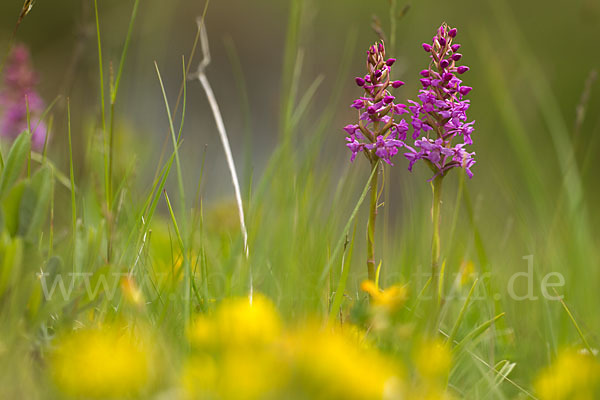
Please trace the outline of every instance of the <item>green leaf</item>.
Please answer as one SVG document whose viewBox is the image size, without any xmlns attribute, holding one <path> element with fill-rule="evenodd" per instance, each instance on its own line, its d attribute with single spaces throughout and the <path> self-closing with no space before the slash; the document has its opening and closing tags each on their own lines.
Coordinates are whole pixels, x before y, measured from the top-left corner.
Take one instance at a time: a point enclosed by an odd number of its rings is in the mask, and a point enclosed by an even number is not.
<svg viewBox="0 0 600 400">
<path fill-rule="evenodd" d="M 5 233 L 0 240 L 0 253 L 1 257 L 0 266 L 0 297 L 10 284 L 15 282 L 19 277 L 22 264 L 23 252 L 23 245 L 21 239 L 12 239 Z"/>
<path fill-rule="evenodd" d="M 24 237 L 30 224 L 36 206 L 37 200 L 37 195 L 35 191 L 30 184 L 26 184 L 22 193 L 22 195 L 19 203 L 17 221 L 17 229 L 16 234 L 22 237 Z"/>
<path fill-rule="evenodd" d="M 19 225 L 19 211 L 21 200 L 26 184 L 27 180 L 22 180 L 12 187 L 2 201 L 1 205 L 4 216 L 4 225 L 6 230 L 11 236 L 15 236 L 17 233 L 17 229 Z"/>
<path fill-rule="evenodd" d="M 31 187 L 35 194 L 35 204 L 33 210 L 28 216 L 28 224 L 24 232 L 28 241 L 34 242 L 37 238 L 43 224 L 46 220 L 53 191 L 54 178 L 52 169 L 48 166 L 42 166 L 34 175 L 31 180 Z M 19 219 L 22 220 L 20 215 Z"/>
<path fill-rule="evenodd" d="M 9 152 L 5 162 L 4 168 L 0 176 L 0 199 L 3 198 L 8 191 L 17 180 L 27 160 L 27 157 L 30 151 L 31 143 L 30 133 L 24 131 L 15 141 Z"/>
</svg>

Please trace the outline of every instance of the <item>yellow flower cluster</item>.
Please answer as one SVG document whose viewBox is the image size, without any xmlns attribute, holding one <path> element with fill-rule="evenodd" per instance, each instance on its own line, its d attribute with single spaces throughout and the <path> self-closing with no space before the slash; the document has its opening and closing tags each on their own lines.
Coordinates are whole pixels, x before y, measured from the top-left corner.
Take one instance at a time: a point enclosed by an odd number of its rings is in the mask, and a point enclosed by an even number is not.
<svg viewBox="0 0 600 400">
<path fill-rule="evenodd" d="M 452 363 L 452 355 L 451 350 L 445 342 L 437 338 L 433 339 L 423 340 L 415 349 L 412 356 L 415 369 L 419 376 L 418 381 L 412 389 L 412 398 L 438 400 L 453 398 L 446 392 L 446 386 Z"/>
<path fill-rule="evenodd" d="M 107 326 L 99 328 L 77 330 L 59 339 L 56 349 L 50 359 L 50 370 L 54 381 L 59 389 L 64 393 L 72 397 L 99 398 L 119 398 L 127 396 L 140 394 L 149 381 L 151 372 L 150 348 L 147 344 L 116 326 Z"/>
<path fill-rule="evenodd" d="M 540 399 L 545 400 L 592 400 L 600 398 L 600 364 L 592 355 L 580 353 L 570 349 L 562 351 L 555 360 L 552 365 L 541 371 L 536 380 L 534 385 Z"/>
<path fill-rule="evenodd" d="M 220 305 L 212 316 L 199 316 L 189 331 L 189 339 L 195 351 L 184 366 L 183 381 L 184 389 L 190 398 L 251 399 L 280 397 L 285 393 L 296 393 L 305 398 L 342 399 L 368 399 L 397 398 L 402 389 L 400 366 L 364 343 L 364 334 L 355 328 L 330 330 L 321 328 L 318 324 L 309 323 L 298 329 L 284 330 L 279 316 L 273 304 L 261 295 L 254 297 L 252 304 L 247 298 L 226 300 Z"/>
<path fill-rule="evenodd" d="M 396 285 L 391 286 L 384 290 L 379 289 L 376 284 L 376 283 L 370 280 L 364 280 L 361 285 L 361 289 L 366 292 L 371 296 L 372 303 L 375 308 L 391 313 L 399 309 L 407 301 L 408 293 L 406 286 Z"/>
</svg>

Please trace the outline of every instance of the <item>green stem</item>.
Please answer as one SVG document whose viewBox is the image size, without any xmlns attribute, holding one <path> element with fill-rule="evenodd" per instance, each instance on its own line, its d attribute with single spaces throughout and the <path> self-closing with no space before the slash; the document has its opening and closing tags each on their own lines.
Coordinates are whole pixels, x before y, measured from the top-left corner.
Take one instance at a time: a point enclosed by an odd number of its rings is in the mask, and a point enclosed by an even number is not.
<svg viewBox="0 0 600 400">
<path fill-rule="evenodd" d="M 369 218 L 367 228 L 367 263 L 368 279 L 375 282 L 376 274 L 374 240 L 375 234 L 375 227 L 377 212 L 378 184 L 378 173 L 375 171 L 372 175 L 370 193 L 371 194 Z M 372 162 L 372 169 L 375 170 L 378 166 L 378 162 Z"/>
<path fill-rule="evenodd" d="M 432 211 L 433 232 L 432 243 L 432 251 L 431 255 L 432 259 L 432 282 L 431 286 L 433 290 L 436 309 L 440 299 L 439 298 L 440 292 L 439 288 L 440 258 L 440 229 L 441 215 L 442 193 L 442 184 L 443 176 L 440 175 L 435 178 L 432 183 L 432 192 L 433 196 Z"/>
</svg>

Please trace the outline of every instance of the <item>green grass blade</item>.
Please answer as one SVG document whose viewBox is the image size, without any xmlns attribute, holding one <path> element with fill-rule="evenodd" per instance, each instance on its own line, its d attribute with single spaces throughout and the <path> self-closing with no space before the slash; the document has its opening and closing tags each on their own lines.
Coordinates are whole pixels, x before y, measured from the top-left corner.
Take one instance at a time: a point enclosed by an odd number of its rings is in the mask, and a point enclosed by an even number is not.
<svg viewBox="0 0 600 400">
<path fill-rule="evenodd" d="M 379 163 L 377 163 L 373 169 L 360 197 L 346 224 L 330 258 L 321 275 L 319 281 L 322 285 L 329 273 L 343 246 L 346 237 L 349 231 L 350 227 L 356 216 L 360 207 L 362 204 L 368 193 L 373 179 L 377 171 Z"/>
<path fill-rule="evenodd" d="M 334 322 L 341 307 L 343 301 L 351 264 L 354 247 L 357 224 L 355 224 L 349 249 L 348 250 L 347 257 L 344 257 L 342 261 L 342 269 L 340 279 L 335 293 L 334 298 L 328 318 L 328 325 L 331 326 Z"/>
<path fill-rule="evenodd" d="M 17 180 L 27 160 L 28 154 L 30 153 L 31 143 L 31 134 L 28 132 L 22 132 L 14 142 L 7 156 L 5 164 L 0 177 L 0 198 L 2 198 L 6 195 L 8 191 Z"/>
<path fill-rule="evenodd" d="M 581 329 L 563 298 L 559 297 L 561 303 L 565 311 L 569 317 L 577 332 L 585 346 L 590 355 L 594 356 L 595 354 L 592 349 L 585 337 L 582 330 Z M 559 296 L 558 292 L 553 288 L 556 295 L 557 296 Z"/>
<path fill-rule="evenodd" d="M 107 205 L 110 204 L 109 162 L 108 157 L 109 153 L 108 148 L 108 140 L 106 128 L 105 88 L 103 68 L 103 63 L 102 48 L 100 30 L 97 0 L 94 0 L 94 6 L 96 30 L 98 54 L 100 90 L 101 112 L 101 119 L 103 136 L 104 152 L 103 156 L 104 164 L 104 180 L 106 201 Z"/>
<path fill-rule="evenodd" d="M 464 318 L 467 309 L 470 303 L 471 298 L 475 288 L 478 282 L 478 279 L 476 279 L 473 284 L 463 305 L 459 313 L 459 315 L 448 337 L 448 343 L 453 343 L 459 328 Z"/>
<path fill-rule="evenodd" d="M 170 131 L 174 148 L 175 160 L 177 173 L 177 177 L 179 192 L 179 198 L 181 210 L 182 213 L 185 213 L 185 192 L 184 188 L 183 177 L 179 155 L 178 144 L 178 139 L 177 139 L 168 100 L 159 68 L 157 63 L 155 62 L 155 67 L 159 81 L 168 117 Z"/>
<path fill-rule="evenodd" d="M 115 102 L 119 87 L 126 57 L 128 51 L 133 29 L 133 27 L 137 14 L 139 0 L 135 0 L 135 1 L 130 19 L 127 33 L 118 69 L 114 86 L 111 97 L 111 104 Z"/>
<path fill-rule="evenodd" d="M 73 240 L 75 243 L 76 235 L 77 211 L 76 208 L 75 185 L 74 175 L 73 154 L 72 146 L 71 124 L 70 101 L 71 100 L 67 99 L 67 113 L 68 135 L 69 157 L 70 181 L 71 206 L 72 214 L 72 224 Z"/>
<path fill-rule="evenodd" d="M 470 343 L 474 341 L 489 328 L 491 327 L 494 322 L 505 315 L 504 311 L 503 313 L 499 314 L 493 318 L 483 323 L 479 326 L 466 335 L 452 350 L 453 353 L 456 354 L 460 353 L 465 346 Z"/>
<path fill-rule="evenodd" d="M 42 166 L 37 172 L 33 174 L 31 181 L 32 187 L 36 193 L 36 198 L 35 207 L 33 208 L 31 217 L 29 218 L 26 236 L 29 242 L 34 242 L 37 236 L 41 235 L 42 225 L 47 216 L 47 212 L 52 194 L 53 188 L 53 177 L 52 168 L 49 166 Z"/>
</svg>

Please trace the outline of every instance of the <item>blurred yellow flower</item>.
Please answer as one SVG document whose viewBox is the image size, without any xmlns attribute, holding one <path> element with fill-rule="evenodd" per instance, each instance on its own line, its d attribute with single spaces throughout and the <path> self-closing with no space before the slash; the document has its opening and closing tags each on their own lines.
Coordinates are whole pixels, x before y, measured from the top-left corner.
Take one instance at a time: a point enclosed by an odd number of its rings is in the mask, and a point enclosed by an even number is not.
<svg viewBox="0 0 600 400">
<path fill-rule="evenodd" d="M 452 365 L 452 355 L 451 350 L 447 344 L 439 338 L 434 339 L 423 339 L 416 345 L 412 355 L 413 361 L 416 371 L 419 375 L 419 379 L 414 381 L 410 390 L 411 394 L 409 398 L 428 400 L 447 400 L 453 398 L 447 391 L 447 381 Z"/>
<path fill-rule="evenodd" d="M 449 373 L 452 365 L 452 357 L 451 350 L 447 344 L 440 339 L 423 340 L 417 347 L 415 352 L 413 355 L 414 363 L 421 376 L 427 380 L 435 380 L 446 377 Z"/>
<path fill-rule="evenodd" d="M 219 345 L 230 346 L 254 344 L 254 345 L 271 343 L 281 335 L 281 321 L 276 309 L 270 300 L 259 294 L 255 294 L 251 305 L 248 298 L 225 299 L 218 307 L 214 315 L 210 317 L 203 315 L 198 316 L 189 331 L 189 338 L 192 344 L 199 347 L 214 346 Z"/>
<path fill-rule="evenodd" d="M 218 389 L 218 385 L 219 369 L 213 357 L 205 354 L 200 354 L 190 357 L 184 364 L 182 375 L 182 383 L 186 394 L 191 398 L 207 398 Z"/>
<path fill-rule="evenodd" d="M 183 258 L 174 233 L 169 221 L 159 217 L 153 217 L 151 227 L 151 233 L 148 237 L 149 255 L 152 265 L 149 269 L 151 279 L 161 285 L 166 285 L 173 280 L 177 281 L 181 281 L 184 275 L 182 270 Z"/>
<path fill-rule="evenodd" d="M 122 332 L 116 325 L 95 329 L 84 329 L 73 332 L 59 339 L 56 351 L 52 354 L 50 362 L 51 372 L 53 379 L 60 390 L 69 396 L 91 398 L 113 398 L 139 394 L 149 381 L 150 375 L 150 363 L 148 348 L 128 334 Z"/>
<path fill-rule="evenodd" d="M 289 376 L 289 370 L 285 360 L 276 351 L 263 349 L 235 348 L 237 349 L 226 349 L 218 355 L 199 354 L 192 357 L 185 363 L 182 375 L 185 392 L 188 398 L 215 398 L 227 400 L 249 400 L 266 398 L 271 394 L 277 394 L 286 383 Z"/>
<path fill-rule="evenodd" d="M 600 398 L 600 364 L 593 356 L 579 353 L 570 349 L 562 351 L 551 365 L 540 372 L 534 384 L 534 386 L 540 399 L 545 400 L 591 400 Z"/>
<path fill-rule="evenodd" d="M 280 353 L 281 322 L 275 306 L 264 296 L 256 294 L 251 304 L 248 298 L 227 299 L 220 304 L 213 315 L 201 315 L 197 317 L 188 332 L 189 339 L 196 351 L 184 366 L 182 377 L 185 391 L 190 398 L 251 399 L 264 398 L 267 394 L 275 392 L 284 385 L 288 376 L 287 359 Z"/>
<path fill-rule="evenodd" d="M 301 398 L 326 399 L 369 399 L 398 398 L 402 391 L 401 368 L 395 361 L 383 355 L 376 349 L 365 342 L 366 333 L 357 326 L 347 325 L 333 329 L 323 329 L 319 323 L 310 322 L 295 330 L 283 331 L 280 318 L 273 304 L 265 296 L 255 295 L 251 305 L 248 298 L 229 299 L 222 302 L 212 315 L 199 315 L 188 332 L 194 353 L 185 364 L 182 373 L 182 382 L 186 395 L 192 398 L 244 399 L 281 398 L 287 393 L 295 393 Z"/>
<path fill-rule="evenodd" d="M 337 399 L 368 399 L 397 398 L 401 389 L 401 367 L 392 360 L 384 356 L 377 351 L 357 345 L 355 331 L 348 334 L 340 331 L 323 330 L 315 325 L 301 329 L 292 335 L 291 344 L 293 357 L 300 381 L 301 386 L 310 392 L 310 398 Z"/>
<path fill-rule="evenodd" d="M 374 306 L 387 311 L 393 312 L 400 308 L 406 301 L 408 296 L 407 288 L 405 286 L 397 285 L 393 285 L 384 290 L 380 290 L 374 282 L 370 280 L 366 280 L 361 283 L 361 289 L 370 295 Z"/>
<path fill-rule="evenodd" d="M 460 266 L 458 282 L 461 287 L 470 282 L 475 274 L 475 265 L 473 261 L 469 260 L 463 260 Z"/>
<path fill-rule="evenodd" d="M 121 278 L 121 290 L 123 294 L 125 299 L 128 303 L 139 307 L 143 305 L 145 300 L 142 292 L 136 283 L 134 278 L 130 276 Z"/>
</svg>

